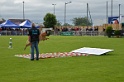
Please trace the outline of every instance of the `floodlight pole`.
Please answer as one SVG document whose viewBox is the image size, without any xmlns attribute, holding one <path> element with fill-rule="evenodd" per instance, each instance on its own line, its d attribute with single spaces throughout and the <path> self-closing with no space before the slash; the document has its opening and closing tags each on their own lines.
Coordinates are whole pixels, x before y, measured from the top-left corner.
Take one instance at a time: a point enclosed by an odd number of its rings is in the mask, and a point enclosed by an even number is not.
<svg viewBox="0 0 124 82">
<path fill-rule="evenodd" d="M 69 2 L 65 2 L 65 6 L 64 15 L 64 24 L 66 24 L 66 5 L 72 2 L 70 0 Z"/>
<path fill-rule="evenodd" d="M 55 5 L 57 4 L 52 4 L 54 7 L 54 16 L 55 14 Z"/>
<path fill-rule="evenodd" d="M 108 24 L 108 1 L 106 1 L 106 24 Z"/>
<path fill-rule="evenodd" d="M 120 8 L 121 4 L 119 4 L 119 22 L 119 24 L 121 19 L 120 18 L 121 18 L 120 13 Z"/>
<path fill-rule="evenodd" d="M 88 10 L 89 12 L 88 7 L 88 2 L 87 4 L 87 29 L 88 27 L 88 18 L 89 20 L 88 14 Z"/>
<path fill-rule="evenodd" d="M 111 17 L 113 17 L 113 0 L 111 0 Z"/>
<path fill-rule="evenodd" d="M 25 19 L 24 10 L 24 0 L 23 3 L 23 21 Z"/>
</svg>

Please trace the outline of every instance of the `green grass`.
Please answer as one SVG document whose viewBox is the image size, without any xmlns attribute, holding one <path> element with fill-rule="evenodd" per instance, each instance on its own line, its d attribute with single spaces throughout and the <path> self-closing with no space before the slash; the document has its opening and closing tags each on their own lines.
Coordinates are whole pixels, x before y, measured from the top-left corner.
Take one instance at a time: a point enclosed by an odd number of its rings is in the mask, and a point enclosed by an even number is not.
<svg viewBox="0 0 124 82">
<path fill-rule="evenodd" d="M 38 61 L 30 61 L 29 59 L 19 58 L 14 56 L 14 55 L 19 54 L 30 54 L 30 50 L 29 46 L 25 51 L 23 49 L 27 39 L 27 36 L 4 36 L 0 36 L 0 81 L 3 82 L 124 82 L 124 38 L 109 38 L 101 36 L 96 36 L 92 37 L 88 36 L 50 36 L 50 39 L 46 41 L 42 42 L 40 42 L 39 47 L 40 53 L 57 52 L 67 52 L 83 47 L 90 47 L 110 49 L 114 49 L 114 52 L 111 52 L 106 55 L 98 56 L 91 56 L 73 57 L 59 58 L 41 59 Z M 13 49 L 8 49 L 9 41 L 10 37 L 14 38 L 13 39 Z"/>
</svg>

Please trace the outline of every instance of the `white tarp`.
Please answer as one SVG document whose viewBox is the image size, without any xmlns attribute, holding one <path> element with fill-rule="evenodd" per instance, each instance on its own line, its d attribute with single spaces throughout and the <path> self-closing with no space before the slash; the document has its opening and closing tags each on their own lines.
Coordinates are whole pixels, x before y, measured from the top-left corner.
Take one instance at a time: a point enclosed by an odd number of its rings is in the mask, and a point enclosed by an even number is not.
<svg viewBox="0 0 124 82">
<path fill-rule="evenodd" d="M 106 49 L 96 48 L 85 47 L 78 49 L 77 49 L 70 52 L 82 53 L 86 54 L 99 55 L 105 54 L 105 53 L 113 51 L 112 49 Z"/>
</svg>

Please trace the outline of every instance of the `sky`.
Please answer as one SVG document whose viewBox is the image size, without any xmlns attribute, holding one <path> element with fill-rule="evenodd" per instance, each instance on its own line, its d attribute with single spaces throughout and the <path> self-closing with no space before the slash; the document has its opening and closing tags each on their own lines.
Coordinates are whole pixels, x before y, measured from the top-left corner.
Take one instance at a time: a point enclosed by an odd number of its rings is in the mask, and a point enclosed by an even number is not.
<svg viewBox="0 0 124 82">
<path fill-rule="evenodd" d="M 23 6 L 24 8 L 24 13 L 25 19 L 28 19 L 32 21 L 33 22 L 38 23 L 42 23 L 43 21 L 44 16 L 48 13 L 50 13 L 54 14 L 54 6 L 55 8 L 55 13 L 57 20 L 63 24 L 64 23 L 64 19 L 65 3 L 67 3 L 66 6 L 66 23 L 72 24 L 72 19 L 76 17 L 86 17 L 87 15 L 87 4 L 88 2 L 91 17 L 94 25 L 101 25 L 106 23 L 107 22 L 106 17 L 106 2 L 108 2 L 108 16 L 111 16 L 111 0 L 6 0 L 0 0 L 0 18 L 9 19 L 23 19 Z M 113 16 L 118 16 L 119 14 L 119 4 L 121 4 L 120 7 L 120 14 L 123 15 L 124 15 L 124 0 L 113 0 Z M 56 4 L 55 6 L 51 4 Z M 72 1 L 69 4 L 68 2 Z M 23 2 L 23 1 L 24 1 L 24 5 Z M 122 21 L 123 23 L 123 18 Z"/>
</svg>

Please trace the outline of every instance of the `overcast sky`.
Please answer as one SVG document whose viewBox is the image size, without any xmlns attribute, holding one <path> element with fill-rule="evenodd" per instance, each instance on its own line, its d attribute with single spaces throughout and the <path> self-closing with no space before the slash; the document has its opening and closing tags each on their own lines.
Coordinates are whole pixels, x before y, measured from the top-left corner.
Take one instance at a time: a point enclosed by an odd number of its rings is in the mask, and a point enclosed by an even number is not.
<svg viewBox="0 0 124 82">
<path fill-rule="evenodd" d="M 108 1 L 108 15 L 111 16 L 111 0 L 4 0 L 0 0 L 0 17 L 6 19 L 6 20 L 12 18 L 23 18 L 23 1 L 24 1 L 24 5 L 25 17 L 26 19 L 30 19 L 32 22 L 41 23 L 43 22 L 43 18 L 46 14 L 47 13 L 54 13 L 54 5 L 51 4 L 56 4 L 55 7 L 55 14 L 58 20 L 63 24 L 64 20 L 64 11 L 65 3 L 71 1 L 71 3 L 67 4 L 66 7 L 66 22 L 72 24 L 72 22 L 71 20 L 76 17 L 83 17 L 87 16 L 87 2 L 89 5 L 90 12 L 94 25 L 101 25 L 105 23 L 106 23 L 106 2 Z M 124 15 L 124 0 L 113 0 L 113 16 L 118 16 L 119 14 L 119 4 L 121 4 L 120 8 L 121 10 L 121 14 Z"/>
</svg>

